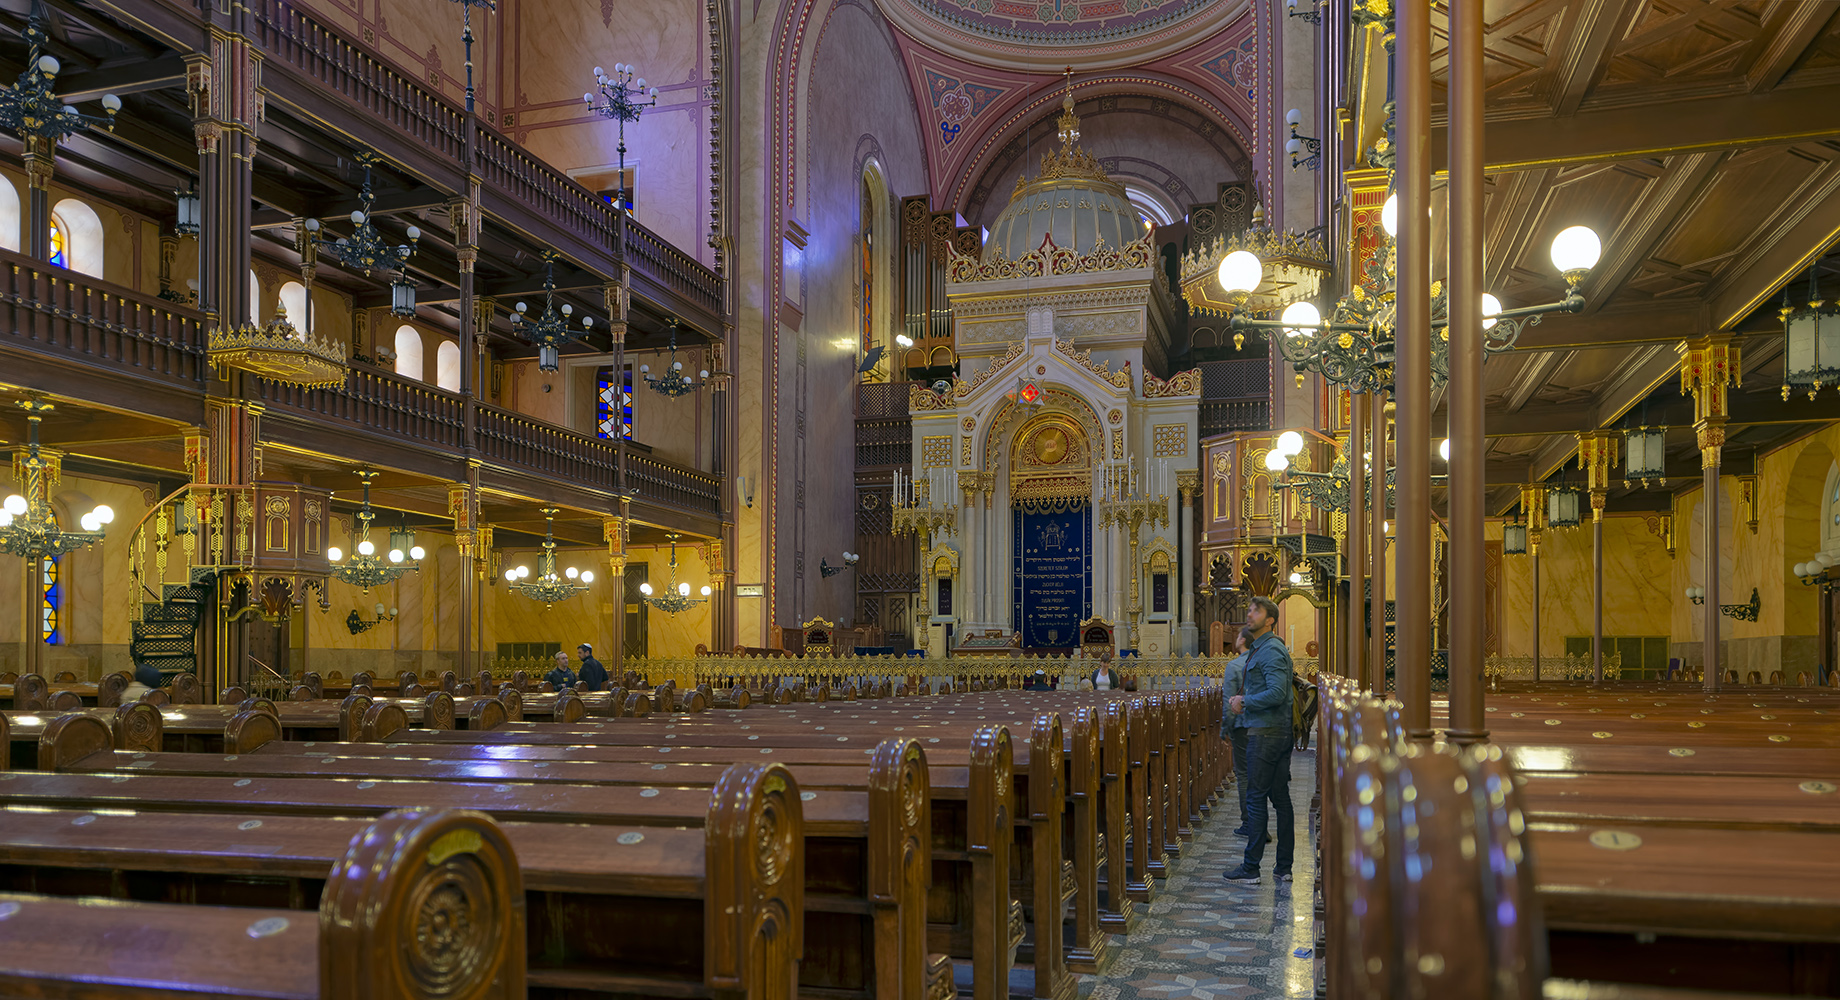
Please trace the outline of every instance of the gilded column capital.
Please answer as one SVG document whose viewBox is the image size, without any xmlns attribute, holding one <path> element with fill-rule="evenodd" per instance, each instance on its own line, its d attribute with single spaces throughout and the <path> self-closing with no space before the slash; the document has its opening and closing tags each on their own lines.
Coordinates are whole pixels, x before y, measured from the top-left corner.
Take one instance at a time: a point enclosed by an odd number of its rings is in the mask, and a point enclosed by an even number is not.
<svg viewBox="0 0 1840 1000">
<path fill-rule="evenodd" d="M 1192 507 L 1194 498 L 1199 488 L 1199 471 L 1195 469 L 1177 470 L 1176 475 L 1177 486 L 1181 497 L 1181 503 L 1184 508 Z"/>
<path fill-rule="evenodd" d="M 1711 466 L 1718 464 L 1725 437 L 1724 425 L 1730 416 L 1729 390 L 1737 386 L 1741 377 L 1741 351 L 1730 334 L 1719 334 L 1683 342 L 1678 348 L 1681 359 L 1681 391 L 1693 397 L 1695 404 L 1695 424 L 1704 463 Z"/>
<path fill-rule="evenodd" d="M 1581 432 L 1578 436 L 1578 463 L 1581 471 L 1585 474 L 1587 487 L 1594 495 L 1611 488 L 1611 469 L 1618 460 L 1620 435 L 1612 431 Z"/>
</svg>

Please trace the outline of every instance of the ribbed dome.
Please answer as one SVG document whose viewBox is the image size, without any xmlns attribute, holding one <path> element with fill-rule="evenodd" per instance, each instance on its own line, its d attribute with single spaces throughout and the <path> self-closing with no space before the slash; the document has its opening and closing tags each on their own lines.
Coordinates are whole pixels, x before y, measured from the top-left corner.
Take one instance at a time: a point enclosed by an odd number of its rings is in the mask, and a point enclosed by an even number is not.
<svg viewBox="0 0 1840 1000">
<path fill-rule="evenodd" d="M 1083 255 L 1091 252 L 1102 238 L 1105 245 L 1115 249 L 1142 237 L 1141 226 L 1121 184 L 1087 177 L 1062 177 L 1025 184 L 1015 195 L 1008 206 L 989 227 L 990 235 L 983 249 L 983 260 L 990 263 L 1000 251 L 1005 259 L 1014 260 L 1041 247 L 1044 236 L 1051 236 L 1055 245 Z"/>
<path fill-rule="evenodd" d="M 1059 125 L 1060 149 L 1044 154 L 1040 174 L 1032 180 L 1021 178 L 1008 206 L 990 226 L 982 257 L 985 263 L 993 262 L 999 254 L 1013 261 L 1039 248 L 1049 235 L 1056 246 L 1084 255 L 1091 252 L 1101 241 L 1114 250 L 1142 237 L 1141 222 L 1122 185 L 1111 180 L 1095 158 L 1078 147 L 1079 119 L 1072 113 L 1073 101 L 1070 91 L 1064 100 Z"/>
</svg>

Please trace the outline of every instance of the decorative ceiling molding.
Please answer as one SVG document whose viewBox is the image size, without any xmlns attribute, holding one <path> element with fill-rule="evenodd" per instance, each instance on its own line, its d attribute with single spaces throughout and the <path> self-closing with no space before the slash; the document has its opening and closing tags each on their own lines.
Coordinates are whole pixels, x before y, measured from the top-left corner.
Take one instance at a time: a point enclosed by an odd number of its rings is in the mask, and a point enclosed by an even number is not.
<svg viewBox="0 0 1840 1000">
<path fill-rule="evenodd" d="M 1211 38 L 1249 10 L 1249 0 L 875 0 L 898 30 L 935 52 L 969 62 L 1039 72 L 1057 72 L 1070 63 L 1090 71 L 1140 65 L 1192 46 L 1195 38 Z"/>
</svg>

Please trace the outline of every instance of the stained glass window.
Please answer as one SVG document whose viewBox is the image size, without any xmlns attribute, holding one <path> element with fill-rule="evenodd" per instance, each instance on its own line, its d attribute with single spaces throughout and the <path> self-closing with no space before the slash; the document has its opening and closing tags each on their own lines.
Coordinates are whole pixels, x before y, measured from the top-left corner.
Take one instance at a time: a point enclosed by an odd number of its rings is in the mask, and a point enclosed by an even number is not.
<svg viewBox="0 0 1840 1000">
<path fill-rule="evenodd" d="M 41 560 L 41 637 L 46 644 L 57 644 L 59 640 L 59 600 L 61 592 L 58 559 L 54 557 L 46 557 Z"/>
<path fill-rule="evenodd" d="M 861 222 L 863 234 L 862 253 L 862 287 L 861 342 L 863 350 L 867 351 L 874 344 L 874 270 L 873 266 L 874 254 L 873 242 L 874 216 L 872 195 L 866 178 L 862 190 Z"/>
<path fill-rule="evenodd" d="M 610 366 L 598 370 L 596 406 L 597 434 L 598 438 L 631 440 L 633 423 L 632 367 L 626 365 L 615 378 L 616 370 Z"/>
<path fill-rule="evenodd" d="M 51 250 L 49 260 L 52 265 L 62 267 L 68 267 L 67 247 L 67 227 L 54 215 L 50 235 L 50 246 Z"/>
</svg>

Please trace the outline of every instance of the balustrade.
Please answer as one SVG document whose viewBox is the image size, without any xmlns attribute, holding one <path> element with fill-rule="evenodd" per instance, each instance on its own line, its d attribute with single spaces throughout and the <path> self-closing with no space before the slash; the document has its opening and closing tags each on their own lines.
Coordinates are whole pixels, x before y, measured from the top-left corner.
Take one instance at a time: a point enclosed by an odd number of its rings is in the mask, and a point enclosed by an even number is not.
<svg viewBox="0 0 1840 1000">
<path fill-rule="evenodd" d="M 355 365 L 342 388 L 309 390 L 257 379 L 258 395 L 271 409 L 296 411 L 326 423 L 347 423 L 359 429 L 457 451 L 464 446 L 464 399 L 415 379 Z"/>
<path fill-rule="evenodd" d="M 0 342 L 45 359 L 56 358 L 196 389 L 202 386 L 205 365 L 203 315 L 194 309 L 135 292 L 74 271 L 40 262 L 13 252 L 0 250 Z"/>
</svg>

